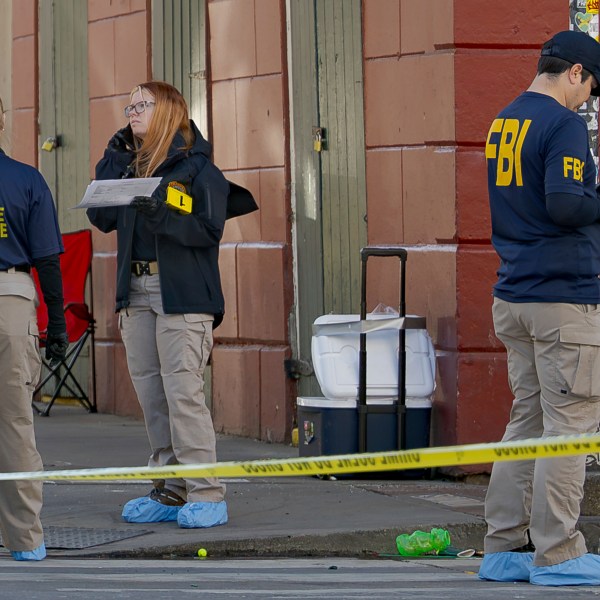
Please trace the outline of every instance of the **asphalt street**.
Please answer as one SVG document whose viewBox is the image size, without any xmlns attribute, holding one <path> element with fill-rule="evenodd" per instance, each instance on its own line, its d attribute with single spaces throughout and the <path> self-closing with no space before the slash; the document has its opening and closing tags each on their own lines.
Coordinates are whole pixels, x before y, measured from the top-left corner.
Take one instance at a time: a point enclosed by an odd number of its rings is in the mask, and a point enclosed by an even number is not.
<svg viewBox="0 0 600 600">
<path fill-rule="evenodd" d="M 327 557 L 319 559 L 202 560 L 133 561 L 129 560 L 48 560 L 34 565 L 0 560 L 0 600 L 104 600 L 116 598 L 120 600 L 143 600 L 163 598 L 201 598 L 205 600 L 247 599 L 252 600 L 483 600 L 491 599 L 566 600 L 598 597 L 599 588 L 551 588 L 522 583 L 516 584 L 483 582 L 476 575 L 481 559 L 379 560 L 366 560 Z"/>
</svg>

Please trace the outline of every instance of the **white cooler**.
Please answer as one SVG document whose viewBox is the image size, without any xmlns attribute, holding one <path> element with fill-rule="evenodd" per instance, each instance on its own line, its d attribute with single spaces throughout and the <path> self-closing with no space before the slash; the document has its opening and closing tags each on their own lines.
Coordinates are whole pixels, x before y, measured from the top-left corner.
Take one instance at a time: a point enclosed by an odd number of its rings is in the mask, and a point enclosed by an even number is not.
<svg viewBox="0 0 600 600">
<path fill-rule="evenodd" d="M 316 376 L 325 398 L 332 399 L 356 399 L 358 392 L 359 368 L 359 333 L 342 333 L 344 334 L 312 336 L 311 349 L 312 359 Z M 398 371 L 399 333 L 397 329 L 387 329 L 366 334 L 367 366 L 367 399 L 393 399 L 398 397 Z M 430 398 L 435 388 L 435 353 L 430 336 L 425 329 L 406 329 L 406 396 L 413 398 Z M 315 320 L 315 325 L 360 321 L 359 315 L 324 315 Z M 389 319 L 390 315 L 368 314 L 366 320 Z"/>
<path fill-rule="evenodd" d="M 359 333 L 342 333 L 338 334 L 312 336 L 312 357 L 315 373 L 324 397 L 301 397 L 297 398 L 299 446 L 299 456 L 310 456 L 357 453 L 359 420 L 357 406 L 359 371 Z M 409 449 L 428 447 L 433 392 L 435 388 L 435 352 L 428 332 L 424 329 L 406 329 L 406 403 L 404 448 Z M 398 328 L 367 333 L 367 405 L 393 405 L 398 397 L 398 370 L 399 336 Z M 397 418 L 395 412 L 367 414 L 367 452 L 397 450 Z M 315 325 L 360 321 L 359 315 L 325 315 L 315 319 Z M 366 320 L 390 318 L 388 314 L 369 314 Z"/>
</svg>

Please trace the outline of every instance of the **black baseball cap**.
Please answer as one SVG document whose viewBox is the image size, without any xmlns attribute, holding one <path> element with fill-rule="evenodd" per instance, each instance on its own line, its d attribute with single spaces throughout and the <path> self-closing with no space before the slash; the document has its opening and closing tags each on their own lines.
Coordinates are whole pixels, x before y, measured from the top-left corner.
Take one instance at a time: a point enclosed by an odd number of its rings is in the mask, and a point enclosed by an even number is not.
<svg viewBox="0 0 600 600">
<path fill-rule="evenodd" d="M 541 52 L 541 56 L 551 56 L 562 59 L 573 64 L 580 64 L 588 71 L 593 74 L 598 85 L 590 91 L 593 96 L 600 96 L 600 44 L 592 37 L 582 32 L 568 31 L 562 31 L 553 36 L 544 46 Z"/>
</svg>

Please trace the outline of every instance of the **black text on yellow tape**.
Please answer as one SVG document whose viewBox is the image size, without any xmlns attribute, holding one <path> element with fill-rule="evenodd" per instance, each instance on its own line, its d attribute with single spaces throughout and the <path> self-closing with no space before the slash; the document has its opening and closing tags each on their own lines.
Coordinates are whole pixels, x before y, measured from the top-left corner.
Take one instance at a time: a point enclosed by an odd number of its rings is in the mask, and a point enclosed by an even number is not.
<svg viewBox="0 0 600 600">
<path fill-rule="evenodd" d="M 132 467 L 29 472 L 0 473 L 0 480 L 99 480 L 191 478 L 202 477 L 269 477 L 370 472 L 490 463 L 501 461 L 528 460 L 586 454 L 600 453 L 600 434 L 575 435 L 486 444 L 478 444 L 386 452 L 284 459 L 245 461 L 190 465 L 175 465 L 167 467 Z"/>
</svg>

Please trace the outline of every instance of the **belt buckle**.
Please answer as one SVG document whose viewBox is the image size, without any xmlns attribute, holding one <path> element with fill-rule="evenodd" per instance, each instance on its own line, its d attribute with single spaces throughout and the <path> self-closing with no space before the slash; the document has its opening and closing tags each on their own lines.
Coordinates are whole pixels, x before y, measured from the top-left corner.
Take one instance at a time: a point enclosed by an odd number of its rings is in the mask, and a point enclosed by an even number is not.
<svg viewBox="0 0 600 600">
<path fill-rule="evenodd" d="M 150 267 L 149 262 L 146 262 L 138 261 L 133 263 L 134 269 L 134 274 L 137 276 L 148 275 L 152 274 L 150 272 Z"/>
</svg>

